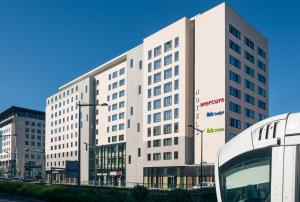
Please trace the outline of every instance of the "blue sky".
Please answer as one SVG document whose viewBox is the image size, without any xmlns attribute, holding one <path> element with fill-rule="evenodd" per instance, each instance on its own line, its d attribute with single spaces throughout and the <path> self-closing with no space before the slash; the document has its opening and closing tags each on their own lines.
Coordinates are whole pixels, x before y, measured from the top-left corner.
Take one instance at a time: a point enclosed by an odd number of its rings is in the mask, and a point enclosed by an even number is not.
<svg viewBox="0 0 300 202">
<path fill-rule="evenodd" d="M 191 17 L 209 9 L 224 1 L 216 0 L 136 0 L 121 1 L 111 0 L 107 1 L 77 0 L 22 0 L 18 1 L 12 0 L 0 0 L 0 111 L 12 105 L 20 106 L 44 110 L 46 97 L 55 92 L 59 86 L 96 67 L 110 59 L 141 43 L 143 38 L 179 19 L 184 16 Z M 270 115 L 300 111 L 300 87 L 299 83 L 300 69 L 300 43 L 299 39 L 300 33 L 300 2 L 289 0 L 282 1 L 272 0 L 228 0 L 229 5 L 235 9 L 269 39 L 270 101 Z"/>
</svg>

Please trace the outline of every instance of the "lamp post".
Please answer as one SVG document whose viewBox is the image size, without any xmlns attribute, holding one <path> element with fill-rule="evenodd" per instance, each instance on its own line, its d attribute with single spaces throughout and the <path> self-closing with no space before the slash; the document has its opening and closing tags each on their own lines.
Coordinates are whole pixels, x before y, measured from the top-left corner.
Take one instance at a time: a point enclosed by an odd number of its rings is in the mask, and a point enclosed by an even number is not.
<svg viewBox="0 0 300 202">
<path fill-rule="evenodd" d="M 108 106 L 108 104 L 107 103 L 97 104 L 85 103 L 81 103 L 80 101 L 76 104 L 78 107 L 78 138 L 78 167 L 77 180 L 77 184 L 80 188 L 80 179 L 81 175 L 80 170 L 80 165 L 81 149 L 81 134 L 80 136 L 81 130 L 81 107 L 89 107 L 104 106 Z"/>
<path fill-rule="evenodd" d="M 200 189 L 202 189 L 203 183 L 203 178 L 202 180 L 203 176 L 203 133 L 204 131 L 199 129 L 195 127 L 193 126 L 195 125 L 190 124 L 186 126 L 188 126 L 188 127 L 192 128 L 192 129 L 197 131 L 201 133 L 201 155 L 200 170 Z"/>
</svg>

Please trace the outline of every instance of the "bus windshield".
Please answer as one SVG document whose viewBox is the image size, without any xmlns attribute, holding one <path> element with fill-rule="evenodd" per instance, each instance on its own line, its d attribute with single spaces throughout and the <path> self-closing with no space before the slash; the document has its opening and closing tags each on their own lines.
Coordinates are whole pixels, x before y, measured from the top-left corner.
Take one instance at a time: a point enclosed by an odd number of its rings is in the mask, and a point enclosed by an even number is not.
<svg viewBox="0 0 300 202">
<path fill-rule="evenodd" d="M 224 202 L 256 202 L 265 201 L 268 197 L 270 193 L 270 180 L 271 156 L 265 156 L 264 152 L 263 156 L 259 155 L 248 155 L 241 157 L 237 157 L 233 162 L 229 162 L 226 167 L 220 170 L 220 184 L 222 200 Z"/>
</svg>

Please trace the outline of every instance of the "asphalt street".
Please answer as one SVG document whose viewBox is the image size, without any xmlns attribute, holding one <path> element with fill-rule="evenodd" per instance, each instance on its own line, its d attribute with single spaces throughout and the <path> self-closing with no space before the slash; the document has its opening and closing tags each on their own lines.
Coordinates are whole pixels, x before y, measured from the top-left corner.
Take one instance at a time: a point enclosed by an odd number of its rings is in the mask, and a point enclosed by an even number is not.
<svg viewBox="0 0 300 202">
<path fill-rule="evenodd" d="M 0 193 L 0 202 L 39 202 L 36 200 L 32 200 L 25 198 L 15 196 L 11 195 L 7 195 L 7 194 Z"/>
</svg>

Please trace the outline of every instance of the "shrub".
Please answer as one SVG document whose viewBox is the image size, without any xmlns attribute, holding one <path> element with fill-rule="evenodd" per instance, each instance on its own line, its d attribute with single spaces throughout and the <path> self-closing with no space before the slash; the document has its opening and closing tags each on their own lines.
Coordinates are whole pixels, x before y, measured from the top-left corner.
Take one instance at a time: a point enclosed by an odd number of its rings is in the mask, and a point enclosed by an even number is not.
<svg viewBox="0 0 300 202">
<path fill-rule="evenodd" d="M 140 185 L 136 186 L 131 190 L 131 196 L 137 201 L 146 201 L 149 191 L 148 189 L 142 186 L 138 186 Z"/>
</svg>

